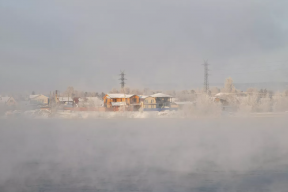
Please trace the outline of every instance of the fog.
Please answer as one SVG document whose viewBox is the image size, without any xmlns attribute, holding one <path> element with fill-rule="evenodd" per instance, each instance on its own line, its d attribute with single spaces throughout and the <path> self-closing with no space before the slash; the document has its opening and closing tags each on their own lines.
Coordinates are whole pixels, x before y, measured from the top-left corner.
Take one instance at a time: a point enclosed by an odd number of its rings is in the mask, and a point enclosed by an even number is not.
<svg viewBox="0 0 288 192">
<path fill-rule="evenodd" d="M 100 119 L 94 120 L 30 119 L 8 119 L 0 121 L 0 152 L 1 156 L 0 167 L 0 191 L 19 192 L 32 192 L 36 191 L 49 192 L 124 191 L 158 191 L 235 192 L 283 192 L 287 190 L 288 168 L 287 118 L 220 118 L 190 119 Z"/>
<path fill-rule="evenodd" d="M 211 71 L 210 84 L 221 83 L 227 77 L 232 75 L 236 83 L 277 82 L 287 82 L 287 56 L 288 30 L 287 23 L 288 15 L 286 10 L 287 0 L 244 0 L 240 1 L 236 0 L 144 0 L 140 1 L 128 0 L 87 0 L 83 1 L 69 0 L 51 0 L 46 2 L 31 0 L 1 1 L 0 8 L 1 41 L 0 50 L 0 89 L 9 92 L 33 91 L 47 93 L 56 89 L 62 90 L 69 86 L 88 91 L 107 91 L 119 84 L 118 75 L 120 70 L 126 70 L 129 86 L 134 88 L 171 89 L 177 88 L 186 89 L 196 85 L 201 87 L 203 80 L 203 60 L 208 59 Z"/>
<path fill-rule="evenodd" d="M 195 192 L 286 192 L 288 188 L 288 119 L 288 70 L 287 66 L 288 34 L 288 1 L 282 0 L 201 0 L 120 0 L 51 0 L 47 1 L 25 0 L 10 0 L 0 2 L 0 188 L 0 192 L 129 192 Z M 121 105 L 117 108 L 106 108 L 102 100 L 106 93 L 122 93 L 126 94 L 149 95 L 162 92 L 171 96 L 170 108 L 161 108 L 157 111 L 145 111 L 143 106 L 137 111 L 128 111 Z M 119 87 L 119 71 L 125 71 L 125 87 Z M 74 97 L 72 103 L 59 100 L 58 96 L 70 98 Z M 203 61 L 209 64 L 204 77 Z M 206 90 L 202 88 L 204 80 L 211 87 Z M 44 96 L 37 101 L 34 96 L 39 94 Z"/>
</svg>

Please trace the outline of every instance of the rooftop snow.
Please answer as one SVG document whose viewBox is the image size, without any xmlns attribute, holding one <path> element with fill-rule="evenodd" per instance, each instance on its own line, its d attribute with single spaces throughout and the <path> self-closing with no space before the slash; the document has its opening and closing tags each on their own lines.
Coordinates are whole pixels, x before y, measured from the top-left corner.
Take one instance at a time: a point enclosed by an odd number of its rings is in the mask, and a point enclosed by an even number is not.
<svg viewBox="0 0 288 192">
<path fill-rule="evenodd" d="M 29 98 L 32 99 L 36 98 L 37 97 L 41 95 L 30 95 Z"/>
<path fill-rule="evenodd" d="M 125 94 L 125 97 L 124 94 L 107 94 L 107 97 L 114 99 L 112 98 L 129 98 L 133 96 L 135 96 L 130 94 Z"/>
<path fill-rule="evenodd" d="M 152 97 L 161 97 L 172 98 L 172 96 L 161 93 L 157 93 L 149 96 Z"/>
<path fill-rule="evenodd" d="M 6 103 L 10 98 L 11 97 L 0 97 L 0 102 Z"/>
<path fill-rule="evenodd" d="M 47 97 L 47 96 L 40 94 L 36 95 L 31 95 L 30 94 L 29 99 L 34 99 L 40 96 L 42 96 Z"/>
<path fill-rule="evenodd" d="M 143 95 L 139 95 L 140 100 L 141 99 L 144 99 L 150 96 Z"/>
</svg>

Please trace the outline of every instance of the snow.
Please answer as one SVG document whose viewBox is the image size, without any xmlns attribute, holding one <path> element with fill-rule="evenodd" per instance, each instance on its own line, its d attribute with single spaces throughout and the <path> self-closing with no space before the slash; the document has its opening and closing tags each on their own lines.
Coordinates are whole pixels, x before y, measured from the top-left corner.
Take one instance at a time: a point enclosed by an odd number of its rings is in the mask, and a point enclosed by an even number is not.
<svg viewBox="0 0 288 192">
<path fill-rule="evenodd" d="M 144 99 L 150 96 L 143 95 L 139 95 L 140 100 L 141 99 Z"/>
<path fill-rule="evenodd" d="M 125 106 L 127 104 L 124 102 L 111 102 L 111 104 L 113 107 L 116 106 Z"/>
<path fill-rule="evenodd" d="M 68 102 L 73 102 L 73 99 L 70 97 L 59 97 L 59 99 L 58 97 L 59 101 L 67 102 L 70 101 Z"/>
<path fill-rule="evenodd" d="M 103 101 L 101 100 L 97 97 L 87 97 L 85 98 L 89 101 L 93 101 L 95 103 L 99 103 L 103 104 Z"/>
<path fill-rule="evenodd" d="M 97 97 L 87 97 L 83 98 L 79 98 L 79 102 L 83 105 L 88 106 L 102 106 L 104 105 L 104 101 L 100 99 Z"/>
<path fill-rule="evenodd" d="M 0 97 L 0 102 L 5 103 L 11 98 L 9 97 Z"/>
<path fill-rule="evenodd" d="M 135 95 L 130 94 L 124 94 L 126 95 L 122 94 L 107 94 L 107 97 L 110 98 L 114 99 L 119 98 L 129 98 Z"/>
<path fill-rule="evenodd" d="M 41 95 L 31 95 L 30 94 L 29 99 L 33 99 Z"/>
<path fill-rule="evenodd" d="M 221 99 L 226 100 L 229 94 L 230 93 L 218 93 L 214 96 L 217 98 Z"/>
<path fill-rule="evenodd" d="M 194 102 L 174 102 L 175 104 L 180 105 L 192 105 L 196 103 Z"/>
<path fill-rule="evenodd" d="M 152 97 L 161 97 L 172 98 L 172 96 L 161 93 L 157 93 L 149 96 Z"/>
</svg>

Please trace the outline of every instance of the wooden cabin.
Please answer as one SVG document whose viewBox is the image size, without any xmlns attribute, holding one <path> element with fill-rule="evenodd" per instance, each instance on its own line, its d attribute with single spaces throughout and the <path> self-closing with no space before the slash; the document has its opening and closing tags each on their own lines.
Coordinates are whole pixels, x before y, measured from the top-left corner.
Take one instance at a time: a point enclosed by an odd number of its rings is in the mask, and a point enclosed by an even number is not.
<svg viewBox="0 0 288 192">
<path fill-rule="evenodd" d="M 153 111 L 170 110 L 177 110 L 177 106 L 176 108 L 172 103 L 172 97 L 173 98 L 172 96 L 161 93 L 157 93 L 152 95 L 151 95 L 145 98 L 143 105 L 144 111 Z M 172 104 L 172 106 L 170 105 Z"/>
<path fill-rule="evenodd" d="M 148 109 L 157 108 L 156 105 L 156 98 L 154 97 L 148 96 L 150 97 L 146 97 L 144 100 L 144 108 Z"/>
<path fill-rule="evenodd" d="M 135 110 L 139 110 L 140 106 L 140 100 L 139 96 L 135 95 L 123 94 L 106 94 L 103 98 L 104 103 L 104 107 L 113 111 L 118 111 L 120 107 L 125 107 L 125 109 L 133 111 Z"/>
</svg>

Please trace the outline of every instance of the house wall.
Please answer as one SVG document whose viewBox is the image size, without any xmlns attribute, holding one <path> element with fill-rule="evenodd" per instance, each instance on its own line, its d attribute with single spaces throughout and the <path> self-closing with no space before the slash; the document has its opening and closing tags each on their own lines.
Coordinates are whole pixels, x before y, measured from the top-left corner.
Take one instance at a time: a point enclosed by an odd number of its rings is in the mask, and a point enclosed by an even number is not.
<svg viewBox="0 0 288 192">
<path fill-rule="evenodd" d="M 128 104 L 139 104 L 140 103 L 140 99 L 139 96 L 135 95 L 130 98 L 130 103 Z"/>
<path fill-rule="evenodd" d="M 156 99 L 152 97 L 149 97 L 145 98 L 143 105 L 144 105 L 144 108 L 156 108 Z"/>
<path fill-rule="evenodd" d="M 111 102 L 125 102 L 125 98 L 117 98 L 111 99 L 106 97 L 109 95 L 105 95 L 103 99 L 104 100 L 104 104 L 107 108 L 111 108 L 112 107 Z M 128 105 L 132 104 L 136 104 L 140 103 L 140 99 L 139 96 L 135 95 L 129 98 L 126 98 L 126 104 Z"/>
<path fill-rule="evenodd" d="M 152 97 L 148 97 L 144 100 L 143 104 L 143 108 L 147 108 L 148 109 L 153 108 L 151 109 L 156 108 L 161 108 L 166 106 L 167 107 L 171 107 L 172 109 L 171 104 L 171 100 L 173 99 L 169 98 L 162 98 L 158 97 L 156 98 Z M 175 107 L 177 106 L 173 106 L 173 108 Z"/>
</svg>

